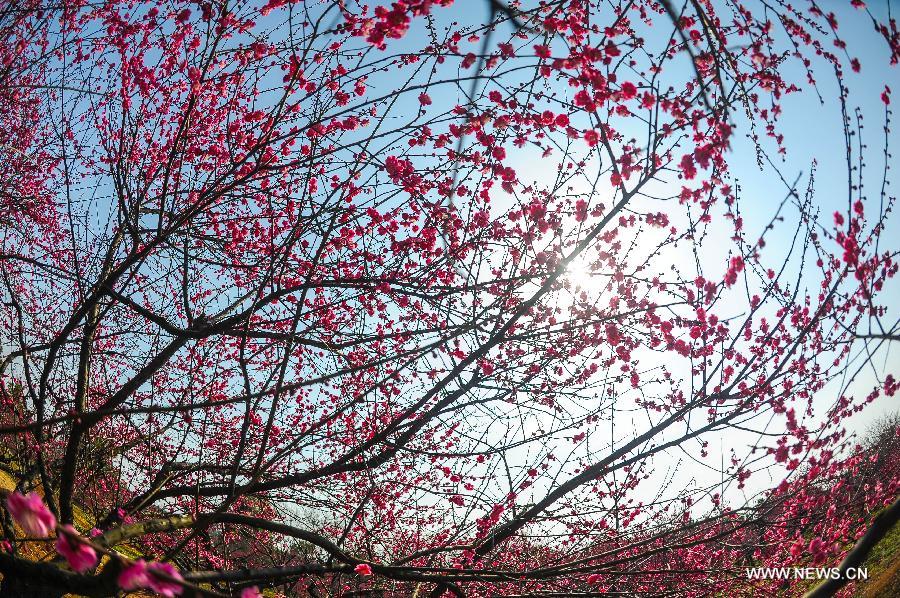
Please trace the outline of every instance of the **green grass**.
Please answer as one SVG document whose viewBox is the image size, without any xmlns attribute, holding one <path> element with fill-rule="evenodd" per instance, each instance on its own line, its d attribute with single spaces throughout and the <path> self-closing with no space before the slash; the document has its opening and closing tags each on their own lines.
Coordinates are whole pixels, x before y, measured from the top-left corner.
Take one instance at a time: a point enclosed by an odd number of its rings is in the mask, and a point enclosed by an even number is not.
<svg viewBox="0 0 900 598">
<path fill-rule="evenodd" d="M 892 598 L 900 596 L 900 525 L 895 525 L 891 531 L 876 545 L 862 566 L 868 568 L 869 580 L 857 584 L 855 595 L 860 598 Z"/>
</svg>

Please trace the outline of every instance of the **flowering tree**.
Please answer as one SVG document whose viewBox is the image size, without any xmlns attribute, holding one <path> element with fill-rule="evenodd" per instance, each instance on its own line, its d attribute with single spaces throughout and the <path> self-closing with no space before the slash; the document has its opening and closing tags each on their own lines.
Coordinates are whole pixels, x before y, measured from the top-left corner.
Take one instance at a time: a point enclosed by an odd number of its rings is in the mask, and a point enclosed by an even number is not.
<svg viewBox="0 0 900 598">
<path fill-rule="evenodd" d="M 812 3 L 625 0 L 487 1 L 403 0 L 387 3 L 268 1 L 46 2 L 11 0 L 0 9 L 2 363 L 2 459 L 9 479 L 0 567 L 5 591 L 31 595 L 113 595 L 120 590 L 253 596 L 269 588 L 291 595 L 573 595 L 597 593 L 715 593 L 747 582 L 743 566 L 837 562 L 899 491 L 900 471 L 878 467 L 847 430 L 849 416 L 895 392 L 897 381 L 874 358 L 895 332 L 884 300 L 898 266 L 887 229 L 894 201 L 888 190 L 891 89 L 865 90 L 879 105 L 885 133 L 870 148 L 847 81 L 862 66 L 834 16 Z M 802 93 L 845 134 L 844 188 L 817 189 L 815 165 L 798 178 L 782 130 L 784 105 Z M 882 62 L 898 62 L 900 42 L 895 21 L 855 0 L 843 11 L 881 39 Z M 749 163 L 766 175 L 765 194 L 742 184 L 738 169 Z"/>
</svg>

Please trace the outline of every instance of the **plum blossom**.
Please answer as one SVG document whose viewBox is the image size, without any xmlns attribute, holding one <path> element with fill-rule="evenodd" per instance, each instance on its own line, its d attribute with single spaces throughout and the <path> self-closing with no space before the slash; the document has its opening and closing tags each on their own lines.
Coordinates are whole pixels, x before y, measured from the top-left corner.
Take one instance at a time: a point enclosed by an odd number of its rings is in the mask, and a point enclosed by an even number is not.
<svg viewBox="0 0 900 598">
<path fill-rule="evenodd" d="M 626 100 L 633 99 L 637 94 L 637 88 L 633 83 L 629 82 L 623 82 L 621 86 L 621 92 L 622 98 Z"/>
<path fill-rule="evenodd" d="M 147 563 L 143 560 L 139 559 L 123 569 L 118 578 L 118 585 L 125 590 L 150 589 L 163 596 L 170 598 L 182 594 L 183 588 L 179 583 L 166 579 L 156 574 L 162 574 L 178 581 L 183 580 L 180 574 L 170 563 Z M 252 593 L 247 595 L 253 597 Z M 242 593 L 242 598 L 246 597 Z"/>
<path fill-rule="evenodd" d="M 18 492 L 13 492 L 7 497 L 6 504 L 8 511 L 12 517 L 29 536 L 40 537 L 46 537 L 56 525 L 56 518 L 46 505 L 41 496 L 34 492 L 24 495 Z"/>
<path fill-rule="evenodd" d="M 153 573 L 160 573 L 178 581 L 182 580 L 182 577 L 175 567 L 169 563 L 151 563 L 147 565 L 149 588 L 161 595 L 170 598 L 181 594 L 183 590 L 182 586 L 174 581 L 169 581 Z"/>
<path fill-rule="evenodd" d="M 147 572 L 147 565 L 145 561 L 140 559 L 123 569 L 118 578 L 118 585 L 125 590 L 131 590 L 149 587 L 149 576 Z"/>
<path fill-rule="evenodd" d="M 820 565 L 826 558 L 826 547 L 821 537 L 817 536 L 810 541 L 808 548 L 813 557 L 813 565 Z"/>
<path fill-rule="evenodd" d="M 78 573 L 82 573 L 90 569 L 96 565 L 98 559 L 95 550 L 87 544 L 77 539 L 78 533 L 73 526 L 66 524 L 61 526 L 61 530 L 56 541 L 56 549 L 59 554 L 64 557 L 71 567 Z"/>
<path fill-rule="evenodd" d="M 357 574 L 365 576 L 371 576 L 373 573 L 370 565 L 363 563 L 356 565 L 354 570 Z"/>
<path fill-rule="evenodd" d="M 682 158 L 679 164 L 682 174 L 687 179 L 692 179 L 697 175 L 697 171 L 692 154 L 685 154 Z"/>
</svg>

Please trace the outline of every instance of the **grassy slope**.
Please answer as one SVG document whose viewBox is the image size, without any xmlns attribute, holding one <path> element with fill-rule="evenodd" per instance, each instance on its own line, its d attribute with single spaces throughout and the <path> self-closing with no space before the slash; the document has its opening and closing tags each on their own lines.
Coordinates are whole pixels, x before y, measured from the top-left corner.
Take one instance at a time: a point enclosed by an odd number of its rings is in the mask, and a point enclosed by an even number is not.
<svg viewBox="0 0 900 598">
<path fill-rule="evenodd" d="M 900 525 L 896 525 L 874 548 L 863 566 L 868 568 L 869 580 L 859 583 L 855 596 L 861 598 L 895 598 L 900 596 Z"/>
</svg>

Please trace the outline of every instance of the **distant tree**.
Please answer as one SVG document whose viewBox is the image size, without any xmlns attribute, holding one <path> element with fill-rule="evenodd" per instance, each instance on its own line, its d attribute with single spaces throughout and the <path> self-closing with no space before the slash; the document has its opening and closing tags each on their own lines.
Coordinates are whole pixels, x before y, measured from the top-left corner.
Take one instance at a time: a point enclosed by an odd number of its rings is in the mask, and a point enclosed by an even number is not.
<svg viewBox="0 0 900 598">
<path fill-rule="evenodd" d="M 861 141 L 862 119 L 849 103 L 848 72 L 860 70 L 856 49 L 873 41 L 845 39 L 835 16 L 814 2 L 591 0 L 524 2 L 428 0 L 305 2 L 7 0 L 0 8 L 0 308 L 4 468 L 18 486 L 8 489 L 0 570 L 6 595 L 108 595 L 140 587 L 168 595 L 254 596 L 257 588 L 304 596 L 530 596 L 620 594 L 717 594 L 747 583 L 744 566 L 836 561 L 898 492 L 898 475 L 873 473 L 844 426 L 848 416 L 896 391 L 896 380 L 874 358 L 885 338 L 862 338 L 890 315 L 881 294 L 897 271 L 896 242 L 885 232 L 895 199 L 888 194 L 891 89 L 870 90 L 884 103 L 884 134 L 874 152 Z M 846 156 L 847 188 L 825 190 L 845 199 L 836 213 L 817 195 L 815 167 L 802 179 L 783 168 L 782 107 L 799 93 L 842 114 L 846 145 L 821 150 Z M 896 22 L 854 0 L 851 17 L 869 22 L 894 63 L 900 55 Z M 783 192 L 777 199 L 741 186 L 733 170 L 749 157 Z"/>
</svg>

